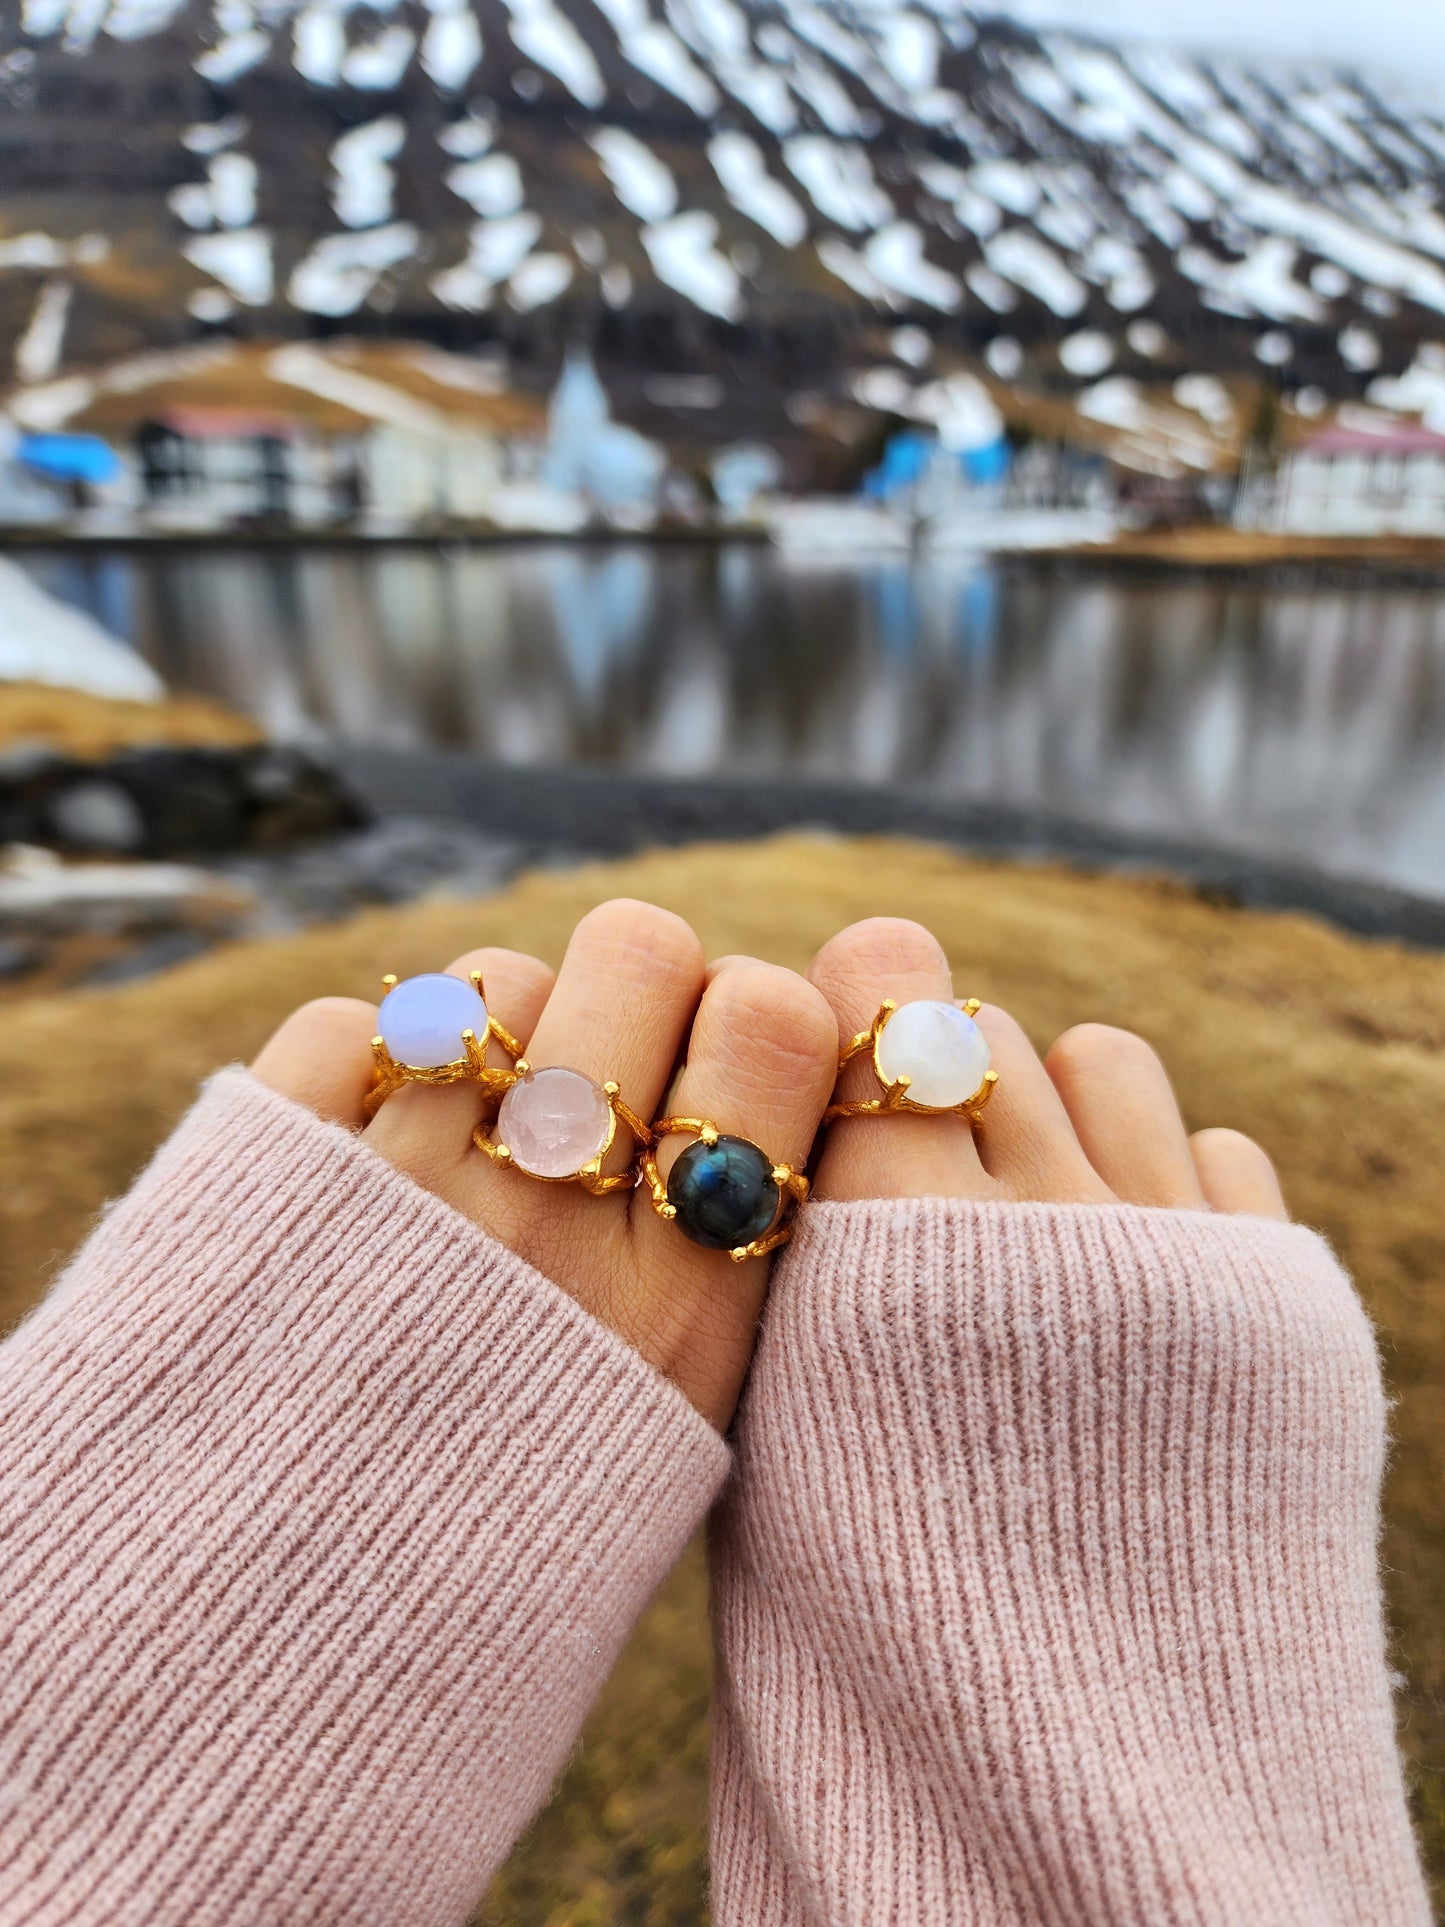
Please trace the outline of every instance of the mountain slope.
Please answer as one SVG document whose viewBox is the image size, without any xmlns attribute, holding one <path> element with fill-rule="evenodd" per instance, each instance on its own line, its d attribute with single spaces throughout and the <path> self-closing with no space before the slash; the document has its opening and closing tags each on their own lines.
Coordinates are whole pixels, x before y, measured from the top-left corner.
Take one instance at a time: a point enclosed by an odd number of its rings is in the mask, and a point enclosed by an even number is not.
<svg viewBox="0 0 1445 1927">
<path fill-rule="evenodd" d="M 730 433 L 765 424 L 789 395 L 852 375 L 855 393 L 884 408 L 935 370 L 985 355 L 998 378 L 1074 390 L 1108 381 L 1264 372 L 1292 391 L 1347 398 L 1413 366 L 1420 343 L 1445 336 L 1445 110 L 1430 112 L 1343 71 L 1282 72 L 1025 31 L 931 0 L 891 6 L 840 0 L 410 0 L 367 6 L 324 0 L 26 0 L 20 25 L 0 28 L 0 338 L 16 342 L 17 374 L 38 386 L 77 366 L 222 329 L 273 336 L 386 328 L 460 347 L 502 341 L 525 381 L 579 334 L 683 410 L 724 399 Z M 1397 399 L 1434 399 L 1434 375 L 1418 366 Z"/>
</svg>

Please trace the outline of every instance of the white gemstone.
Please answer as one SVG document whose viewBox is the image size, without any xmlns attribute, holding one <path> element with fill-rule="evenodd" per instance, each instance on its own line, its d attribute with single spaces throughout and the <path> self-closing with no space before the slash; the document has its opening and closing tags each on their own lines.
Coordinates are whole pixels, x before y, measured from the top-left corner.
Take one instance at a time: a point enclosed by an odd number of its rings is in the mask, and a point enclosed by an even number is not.
<svg viewBox="0 0 1445 1927">
<path fill-rule="evenodd" d="M 480 1040 L 485 1035 L 488 1019 L 486 1009 L 475 987 L 465 980 L 444 973 L 426 973 L 399 982 L 382 1001 L 378 1015 L 378 1032 L 394 1060 L 411 1068 L 436 1068 L 456 1062 L 466 1055 L 461 1033 L 470 1028 Z"/>
<path fill-rule="evenodd" d="M 890 1085 L 905 1074 L 910 1080 L 906 1098 L 927 1108 L 946 1109 L 973 1097 L 981 1087 L 990 1062 L 989 1046 L 977 1023 L 957 1006 L 947 1002 L 919 1001 L 902 1005 L 888 1020 L 877 1041 L 876 1061 L 881 1074 Z"/>
<path fill-rule="evenodd" d="M 604 1149 L 611 1126 L 611 1111 L 605 1091 L 580 1073 L 561 1067 L 547 1067 L 529 1073 L 508 1089 L 498 1112 L 496 1140 L 508 1148 L 516 1164 L 534 1176 L 556 1179 L 574 1176 Z"/>
</svg>

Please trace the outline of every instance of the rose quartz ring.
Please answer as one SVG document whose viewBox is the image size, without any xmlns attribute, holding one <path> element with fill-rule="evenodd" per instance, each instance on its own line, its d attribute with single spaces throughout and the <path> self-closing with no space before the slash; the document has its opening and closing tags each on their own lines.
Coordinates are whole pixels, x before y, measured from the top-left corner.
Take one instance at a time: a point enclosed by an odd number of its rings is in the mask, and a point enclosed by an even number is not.
<svg viewBox="0 0 1445 1927">
<path fill-rule="evenodd" d="M 824 1113 L 825 1124 L 847 1117 L 912 1113 L 960 1115 L 977 1127 L 998 1078 L 991 1068 L 988 1040 L 974 1019 L 980 1006 L 976 998 L 960 1003 L 920 1000 L 901 1005 L 886 999 L 868 1029 L 857 1034 L 839 1055 L 839 1072 L 867 1052 L 881 1090 L 877 1097 L 834 1103 Z"/>
<path fill-rule="evenodd" d="M 521 1059 L 511 1074 L 493 1126 L 478 1126 L 473 1143 L 495 1163 L 513 1166 L 530 1177 L 552 1182 L 576 1181 L 592 1194 L 601 1196 L 633 1188 L 637 1179 L 634 1170 L 604 1176 L 603 1167 L 614 1142 L 619 1118 L 641 1146 L 651 1142 L 647 1125 L 622 1101 L 618 1084 L 612 1081 L 600 1085 L 576 1070 L 558 1066 L 533 1069 Z"/>
<path fill-rule="evenodd" d="M 371 1040 L 376 1079 L 366 1101 L 366 1115 L 371 1118 L 385 1099 L 407 1083 L 438 1085 L 470 1080 L 492 1094 L 506 1089 L 513 1071 L 492 1069 L 485 1061 L 488 1039 L 496 1039 L 511 1058 L 520 1059 L 522 1046 L 489 1012 L 485 1003 L 481 974 L 473 971 L 468 981 L 446 973 L 426 973 L 399 982 L 393 974 L 382 979 L 385 994 L 378 1012 L 378 1034 Z"/>
</svg>

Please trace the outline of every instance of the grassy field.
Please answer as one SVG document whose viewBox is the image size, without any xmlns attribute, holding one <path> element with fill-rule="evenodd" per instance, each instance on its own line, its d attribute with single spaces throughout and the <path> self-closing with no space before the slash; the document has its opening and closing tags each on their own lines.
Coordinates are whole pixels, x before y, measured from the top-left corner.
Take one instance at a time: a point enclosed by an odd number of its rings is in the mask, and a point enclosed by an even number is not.
<svg viewBox="0 0 1445 1927">
<path fill-rule="evenodd" d="M 1084 1016 L 1130 1025 L 1154 1041 L 1171 1064 L 1191 1127 L 1228 1121 L 1258 1136 L 1276 1156 L 1295 1214 L 1325 1230 L 1352 1269 L 1376 1321 L 1396 1408 L 1384 1551 L 1414 1802 L 1441 1895 L 1445 1895 L 1445 1368 L 1445 1214 L 1437 1165 L 1445 1107 L 1445 960 L 1342 936 L 1304 919 L 1243 913 L 1167 884 L 966 860 L 927 846 L 793 837 L 754 846 L 713 846 L 529 876 L 483 904 L 436 903 L 374 913 L 299 937 L 224 950 L 160 978 L 112 990 L 22 999 L 6 1007 L 0 1053 L 0 1323 L 14 1319 L 37 1296 L 105 1198 L 118 1193 L 186 1105 L 198 1079 L 214 1065 L 248 1056 L 293 1003 L 329 991 L 374 995 L 381 972 L 432 969 L 479 942 L 507 943 L 558 960 L 575 917 L 608 894 L 644 895 L 691 918 L 712 953 L 750 951 L 799 968 L 837 927 L 867 913 L 909 914 L 931 924 L 953 958 L 957 991 L 1007 1003 L 1040 1044 Z M 486 1922 L 675 1927 L 704 1920 L 707 1652 L 701 1560 L 695 1548 L 651 1610 L 597 1710 L 556 1798 L 519 1847 L 482 1916 Z"/>
</svg>

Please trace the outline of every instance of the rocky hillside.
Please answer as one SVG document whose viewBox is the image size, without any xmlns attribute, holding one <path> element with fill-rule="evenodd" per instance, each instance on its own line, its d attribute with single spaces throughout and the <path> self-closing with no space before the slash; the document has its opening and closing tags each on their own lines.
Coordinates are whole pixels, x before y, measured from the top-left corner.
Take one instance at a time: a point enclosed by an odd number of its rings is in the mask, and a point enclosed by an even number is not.
<svg viewBox="0 0 1445 1927">
<path fill-rule="evenodd" d="M 1348 72 L 1277 71 L 1019 29 L 936 0 L 335 0 L 28 0 L 0 15 L 0 333 L 22 382 L 42 390 L 75 368 L 223 331 L 266 336 L 396 331 L 457 348 L 505 347 L 521 381 L 548 379 L 564 342 L 583 337 L 639 390 L 634 399 L 733 437 L 803 416 L 827 392 L 904 413 L 941 373 L 969 364 L 1042 393 L 1102 392 L 1105 414 L 1136 384 L 1166 382 L 1204 421 L 1229 401 L 1215 377 L 1268 376 L 1308 412 L 1349 397 L 1445 409 L 1445 374 L 1427 344 L 1445 336 L 1445 103 L 1430 107 Z"/>
</svg>

